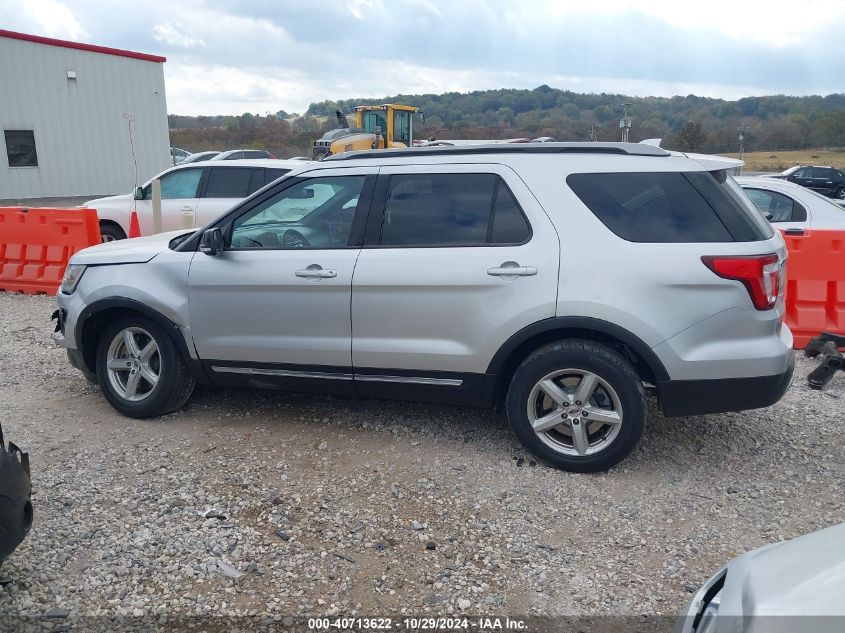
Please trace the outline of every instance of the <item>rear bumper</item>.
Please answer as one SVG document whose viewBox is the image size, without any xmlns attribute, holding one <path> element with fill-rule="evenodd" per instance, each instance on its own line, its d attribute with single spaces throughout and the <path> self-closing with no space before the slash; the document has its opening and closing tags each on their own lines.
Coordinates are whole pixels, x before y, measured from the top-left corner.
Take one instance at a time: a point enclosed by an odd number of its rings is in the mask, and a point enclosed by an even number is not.
<svg viewBox="0 0 845 633">
<path fill-rule="evenodd" d="M 658 382 L 657 388 L 661 406 L 666 417 L 672 417 L 747 410 L 766 407 L 778 402 L 791 384 L 794 368 L 794 356 L 790 354 L 787 368 L 783 373 L 767 376 L 705 380 L 672 380 Z"/>
</svg>

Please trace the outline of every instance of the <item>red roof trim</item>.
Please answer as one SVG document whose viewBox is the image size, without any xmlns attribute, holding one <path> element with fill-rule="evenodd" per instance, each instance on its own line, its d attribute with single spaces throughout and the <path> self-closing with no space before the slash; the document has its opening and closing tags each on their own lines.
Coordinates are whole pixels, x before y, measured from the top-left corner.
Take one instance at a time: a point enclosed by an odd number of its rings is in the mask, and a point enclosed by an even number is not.
<svg viewBox="0 0 845 633">
<path fill-rule="evenodd" d="M 158 63 L 162 63 L 166 61 L 166 57 L 120 49 L 68 41 L 21 33 L 0 29 L 0 37 L 20 40 L 47 45 L 125 57 Z"/>
</svg>

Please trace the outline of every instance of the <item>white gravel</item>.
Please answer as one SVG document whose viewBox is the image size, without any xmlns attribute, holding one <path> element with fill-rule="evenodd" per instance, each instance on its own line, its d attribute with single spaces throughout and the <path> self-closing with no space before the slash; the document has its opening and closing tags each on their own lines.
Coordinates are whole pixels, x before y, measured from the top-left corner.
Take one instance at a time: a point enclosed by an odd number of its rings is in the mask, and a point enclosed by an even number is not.
<svg viewBox="0 0 845 633">
<path fill-rule="evenodd" d="M 843 522 L 845 372 L 824 392 L 810 391 L 804 377 L 816 364 L 800 355 L 795 382 L 779 405 L 760 411 L 667 420 L 654 410 L 641 445 L 618 469 L 599 475 L 568 474 L 533 463 L 503 421 L 488 411 L 426 405 L 239 390 L 197 391 L 184 411 L 157 420 L 139 421 L 120 417 L 50 341 L 53 298 L 0 293 L 0 418 L 7 436 L 31 453 L 36 518 L 32 534 L 0 569 L 13 582 L 0 589 L 0 615 L 43 615 L 52 609 L 69 609 L 71 616 L 135 616 L 254 615 L 269 621 L 302 614 L 356 615 L 445 614 L 577 615 L 674 614 L 721 564 L 744 550 Z"/>
</svg>

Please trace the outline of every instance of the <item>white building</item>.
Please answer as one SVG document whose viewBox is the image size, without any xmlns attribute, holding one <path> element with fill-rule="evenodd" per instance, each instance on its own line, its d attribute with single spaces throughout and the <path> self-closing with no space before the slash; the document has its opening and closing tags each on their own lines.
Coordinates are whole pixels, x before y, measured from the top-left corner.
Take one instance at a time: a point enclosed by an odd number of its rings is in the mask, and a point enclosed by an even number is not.
<svg viewBox="0 0 845 633">
<path fill-rule="evenodd" d="M 163 57 L 0 30 L 0 199 L 124 193 L 166 168 L 170 163 L 169 136 L 163 70 Z"/>
</svg>

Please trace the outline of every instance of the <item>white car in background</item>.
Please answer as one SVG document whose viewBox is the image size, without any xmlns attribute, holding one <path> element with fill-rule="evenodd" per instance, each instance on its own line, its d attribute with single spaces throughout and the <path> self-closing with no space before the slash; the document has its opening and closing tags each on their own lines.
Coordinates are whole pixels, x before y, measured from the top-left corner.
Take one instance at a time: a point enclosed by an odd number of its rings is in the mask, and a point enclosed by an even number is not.
<svg viewBox="0 0 845 633">
<path fill-rule="evenodd" d="M 799 231 L 811 229 L 830 229 L 845 230 L 845 208 L 837 204 L 833 200 L 802 186 L 788 181 L 762 176 L 740 177 L 735 179 L 760 211 L 764 213 L 775 227 L 785 231 Z"/>
<path fill-rule="evenodd" d="M 301 161 L 266 159 L 186 163 L 169 169 L 156 176 L 161 182 L 161 232 L 184 228 L 187 214 L 193 227 L 200 227 L 212 221 L 240 201 L 266 185 L 280 178 L 293 169 L 300 168 L 305 164 Z M 152 179 L 132 193 L 106 197 L 87 201 L 83 206 L 97 210 L 103 242 L 125 239 L 129 234 L 130 215 L 133 210 L 137 211 L 141 233 L 143 236 L 154 234 L 152 211 Z"/>
</svg>

